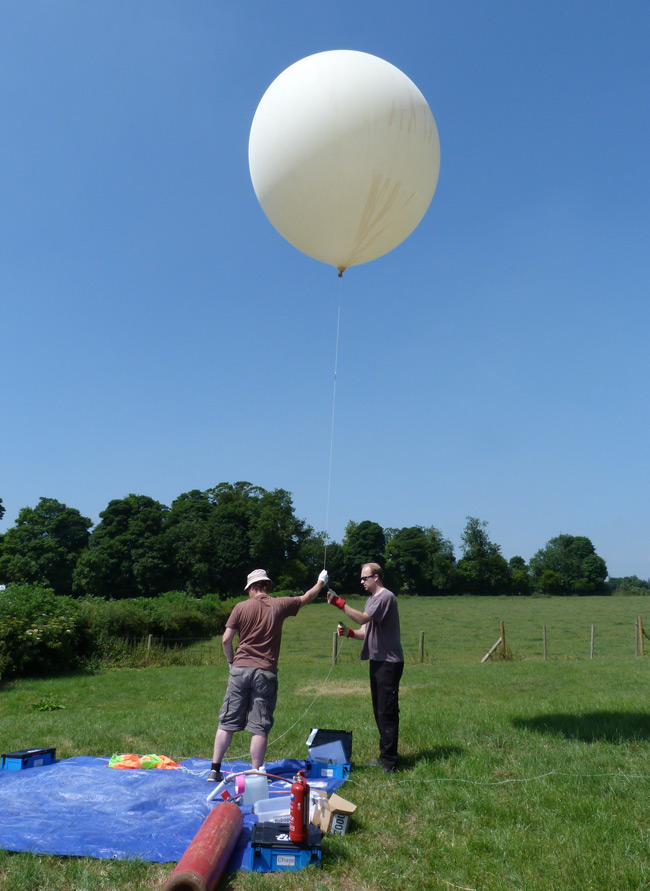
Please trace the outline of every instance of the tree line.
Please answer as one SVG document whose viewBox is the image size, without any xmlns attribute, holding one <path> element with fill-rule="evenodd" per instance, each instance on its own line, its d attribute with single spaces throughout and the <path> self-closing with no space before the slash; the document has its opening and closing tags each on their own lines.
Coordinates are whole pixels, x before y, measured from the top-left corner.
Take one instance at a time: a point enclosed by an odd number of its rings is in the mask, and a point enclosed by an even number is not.
<svg viewBox="0 0 650 891">
<path fill-rule="evenodd" d="M 199 598 L 210 593 L 224 599 L 242 594 L 243 580 L 252 567 L 266 567 L 278 590 L 305 590 L 326 562 L 332 588 L 347 592 L 359 591 L 358 573 L 361 562 L 375 561 L 384 567 L 386 585 L 396 593 L 427 596 L 465 594 L 492 595 L 650 593 L 650 583 L 634 578 L 607 580 L 607 566 L 587 537 L 561 534 L 549 541 L 527 562 L 519 555 L 507 560 L 488 534 L 488 523 L 468 516 L 457 559 L 451 542 L 435 527 L 384 528 L 374 521 L 348 522 L 342 542 L 330 541 L 295 515 L 291 494 L 283 489 L 267 490 L 242 481 L 180 494 L 169 507 L 147 496 L 133 494 L 109 502 L 95 526 L 77 510 L 51 498 L 41 498 L 36 506 L 21 508 L 15 524 L 0 537 L 0 584 L 43 584 L 58 594 L 119 599 L 156 596 L 169 591 L 185 591 Z M 5 511 L 0 498 L 0 519 Z"/>
</svg>

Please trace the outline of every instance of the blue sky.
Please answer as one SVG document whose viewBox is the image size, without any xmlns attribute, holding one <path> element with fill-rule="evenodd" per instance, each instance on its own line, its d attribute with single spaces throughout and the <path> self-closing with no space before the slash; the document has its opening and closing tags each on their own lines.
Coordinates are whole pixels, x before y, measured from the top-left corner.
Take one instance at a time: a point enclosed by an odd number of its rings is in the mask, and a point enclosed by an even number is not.
<svg viewBox="0 0 650 891">
<path fill-rule="evenodd" d="M 645 0 L 527 0 L 304 3 L 131 0 L 0 0 L 0 494 L 7 510 L 1 531 L 41 497 L 57 498 L 95 521 L 110 500 L 135 492 L 169 503 L 182 492 L 240 480 L 292 492 L 297 515 L 339 541 L 348 521 L 374 520 L 384 526 L 435 525 L 459 549 L 467 515 L 482 519 L 506 558 L 532 555 L 558 533 L 589 536 L 613 575 L 650 576 L 650 488 L 648 480 L 650 369 L 650 165 L 650 7 Z M 392 253 L 343 275 L 299 253 L 276 233 L 257 203 L 248 172 L 248 135 L 257 104 L 274 77 L 299 58 L 328 49 L 356 49 L 380 56 L 404 71 L 425 94 L 438 125 L 442 161 L 437 191 L 421 226 Z M 338 309 L 340 324 L 331 480 L 330 435 Z"/>
</svg>

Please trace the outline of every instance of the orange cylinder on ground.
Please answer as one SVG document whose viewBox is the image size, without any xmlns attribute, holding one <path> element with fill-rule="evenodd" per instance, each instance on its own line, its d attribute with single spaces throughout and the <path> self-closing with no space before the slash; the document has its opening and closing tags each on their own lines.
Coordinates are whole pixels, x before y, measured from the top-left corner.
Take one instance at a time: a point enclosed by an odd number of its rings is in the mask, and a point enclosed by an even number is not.
<svg viewBox="0 0 650 891">
<path fill-rule="evenodd" d="M 188 847 L 164 886 L 163 891 L 214 891 L 226 867 L 243 827 L 243 816 L 239 807 L 234 803 L 226 801 L 213 808 Z"/>
</svg>

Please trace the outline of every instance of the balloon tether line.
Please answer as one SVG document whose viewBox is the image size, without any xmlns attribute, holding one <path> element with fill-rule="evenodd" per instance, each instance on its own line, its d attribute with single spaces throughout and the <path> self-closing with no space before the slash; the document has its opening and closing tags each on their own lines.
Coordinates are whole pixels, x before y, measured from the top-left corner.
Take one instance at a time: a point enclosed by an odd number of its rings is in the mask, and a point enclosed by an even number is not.
<svg viewBox="0 0 650 891">
<path fill-rule="evenodd" d="M 326 569 L 328 535 L 329 529 L 329 518 L 333 456 L 334 428 L 337 377 L 340 323 L 341 306 L 339 298 L 339 303 L 337 317 L 336 339 L 334 367 L 332 403 L 330 438 L 329 465 L 327 494 L 326 515 L 324 547 L 324 559 L 323 564 Z"/>
</svg>

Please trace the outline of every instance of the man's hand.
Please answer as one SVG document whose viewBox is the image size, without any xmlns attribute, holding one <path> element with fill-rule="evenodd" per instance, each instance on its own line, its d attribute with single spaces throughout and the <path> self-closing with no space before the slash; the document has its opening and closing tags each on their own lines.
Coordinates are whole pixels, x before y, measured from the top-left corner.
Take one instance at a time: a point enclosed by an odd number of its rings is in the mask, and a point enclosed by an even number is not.
<svg viewBox="0 0 650 891">
<path fill-rule="evenodd" d="M 347 627 L 341 623 L 338 623 L 337 629 L 337 633 L 340 638 L 344 636 L 350 638 L 354 638 L 354 633 L 353 629 Z"/>
<path fill-rule="evenodd" d="M 347 602 L 333 591 L 329 590 L 327 594 L 327 601 L 331 604 L 342 610 Z"/>
<path fill-rule="evenodd" d="M 328 585 L 329 577 L 327 572 L 324 568 L 320 573 L 318 577 L 318 581 L 322 582 L 325 587 Z"/>
</svg>

